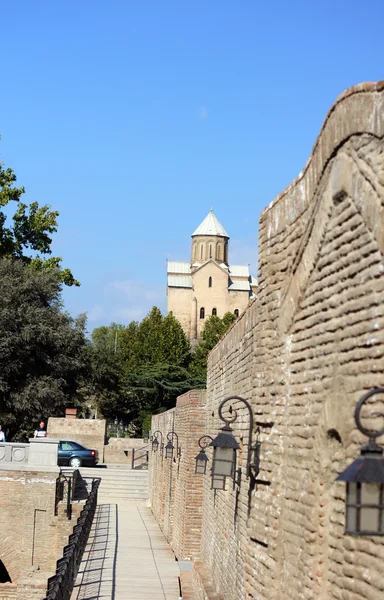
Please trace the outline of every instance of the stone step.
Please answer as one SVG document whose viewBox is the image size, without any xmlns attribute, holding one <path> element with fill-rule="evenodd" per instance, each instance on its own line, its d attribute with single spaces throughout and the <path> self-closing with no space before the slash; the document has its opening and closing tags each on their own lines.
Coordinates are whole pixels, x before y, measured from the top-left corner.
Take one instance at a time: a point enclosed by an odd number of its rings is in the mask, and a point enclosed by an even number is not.
<svg viewBox="0 0 384 600">
<path fill-rule="evenodd" d="M 77 480 L 75 499 L 81 499 L 86 496 L 90 489 L 93 478 L 101 478 L 98 495 L 98 504 L 112 503 L 116 500 L 148 500 L 148 470 L 132 470 L 124 466 L 109 468 L 90 468 L 84 467 L 79 469 L 81 478 Z"/>
</svg>

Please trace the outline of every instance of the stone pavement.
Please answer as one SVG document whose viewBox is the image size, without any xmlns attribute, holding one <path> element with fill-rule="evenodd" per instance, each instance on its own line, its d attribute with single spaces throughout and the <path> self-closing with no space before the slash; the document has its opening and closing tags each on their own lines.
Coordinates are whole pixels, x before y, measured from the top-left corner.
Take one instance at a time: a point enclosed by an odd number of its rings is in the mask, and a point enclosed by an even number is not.
<svg viewBox="0 0 384 600">
<path fill-rule="evenodd" d="M 98 506 L 71 600 L 178 600 L 180 596 L 179 579 L 179 569 L 173 553 L 148 507 L 145 502 L 122 501 L 117 504 L 103 504 Z"/>
</svg>

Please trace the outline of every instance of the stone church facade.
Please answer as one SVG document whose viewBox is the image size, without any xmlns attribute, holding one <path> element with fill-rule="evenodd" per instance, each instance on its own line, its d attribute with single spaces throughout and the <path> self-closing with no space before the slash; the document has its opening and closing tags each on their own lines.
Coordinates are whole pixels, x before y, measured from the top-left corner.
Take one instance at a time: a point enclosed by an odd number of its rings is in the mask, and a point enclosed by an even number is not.
<svg viewBox="0 0 384 600">
<path fill-rule="evenodd" d="M 257 284 L 256 280 L 250 275 L 248 265 L 229 265 L 229 236 L 211 209 L 207 216 L 192 235 L 191 262 L 167 262 L 167 283 L 168 313 L 172 312 L 182 325 L 187 337 L 192 340 L 200 337 L 205 321 L 209 316 L 214 315 L 221 317 L 227 312 L 232 312 L 239 316 L 253 299 Z"/>
</svg>

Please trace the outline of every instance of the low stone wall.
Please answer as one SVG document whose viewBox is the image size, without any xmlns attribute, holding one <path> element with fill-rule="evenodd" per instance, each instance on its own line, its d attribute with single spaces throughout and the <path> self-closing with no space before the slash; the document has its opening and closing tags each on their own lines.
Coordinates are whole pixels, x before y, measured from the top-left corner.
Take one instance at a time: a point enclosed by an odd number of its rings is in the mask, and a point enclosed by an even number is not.
<svg viewBox="0 0 384 600">
<path fill-rule="evenodd" d="M 99 454 L 99 463 L 104 462 L 104 448 L 106 437 L 106 421 L 101 419 L 86 419 L 56 418 L 51 417 L 48 419 L 47 432 L 47 436 L 63 440 L 74 441 L 88 448 L 97 450 Z"/>
<path fill-rule="evenodd" d="M 104 446 L 104 462 L 107 464 L 124 464 L 131 465 L 132 461 L 132 450 L 138 451 L 146 446 L 148 449 L 148 442 L 144 443 L 143 439 L 139 438 L 116 438 L 110 437 L 108 440 L 108 444 Z M 144 451 L 136 453 L 139 457 L 142 453 L 144 457 Z"/>
<path fill-rule="evenodd" d="M 8 572 L 13 584 L 22 583 L 21 579 L 28 572 L 28 580 L 38 572 L 54 574 L 56 566 L 56 560 L 62 556 L 63 548 L 68 542 L 68 537 L 71 533 L 82 508 L 82 504 L 73 504 L 72 520 L 67 520 L 65 500 L 59 503 L 57 517 L 55 513 L 56 493 L 56 482 L 60 472 L 58 467 L 31 468 L 27 470 L 2 467 L 0 469 L 0 558 Z M 13 593 L 14 587 L 3 588 L 2 593 Z"/>
</svg>

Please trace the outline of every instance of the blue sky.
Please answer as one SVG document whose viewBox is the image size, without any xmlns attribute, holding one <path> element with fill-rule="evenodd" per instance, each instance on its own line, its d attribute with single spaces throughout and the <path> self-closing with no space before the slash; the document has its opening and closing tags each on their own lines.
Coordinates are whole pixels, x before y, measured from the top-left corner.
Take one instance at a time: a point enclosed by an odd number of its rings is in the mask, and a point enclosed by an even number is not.
<svg viewBox="0 0 384 600">
<path fill-rule="evenodd" d="M 329 108 L 341 92 L 358 82 L 384 79 L 383 33 L 384 3 L 380 0 L 287 1 L 227 0 L 193 1 L 69 0 L 65 2 L 14 0 L 1 6 L 0 158 L 18 174 L 18 184 L 26 186 L 25 201 L 47 203 L 60 212 L 59 230 L 54 239 L 53 254 L 63 256 L 63 266 L 69 266 L 82 285 L 64 291 L 65 307 L 74 315 L 87 311 L 89 331 L 98 325 L 141 319 L 154 304 L 166 311 L 166 260 L 189 260 L 191 234 L 212 207 L 230 236 L 230 263 L 251 263 L 252 274 L 257 275 L 257 235 L 259 212 L 301 172 Z"/>
</svg>

